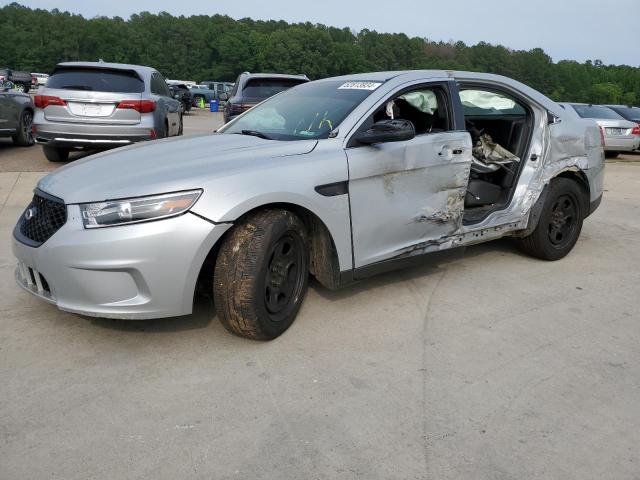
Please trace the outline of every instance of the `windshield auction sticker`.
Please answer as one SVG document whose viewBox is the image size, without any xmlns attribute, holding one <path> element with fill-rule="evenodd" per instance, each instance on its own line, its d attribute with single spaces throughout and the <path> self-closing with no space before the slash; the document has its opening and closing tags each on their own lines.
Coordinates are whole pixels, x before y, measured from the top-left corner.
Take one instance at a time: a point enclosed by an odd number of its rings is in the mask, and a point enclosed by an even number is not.
<svg viewBox="0 0 640 480">
<path fill-rule="evenodd" d="M 354 81 L 350 82 L 346 82 L 337 89 L 346 89 L 367 90 L 374 90 L 378 88 L 383 83 L 379 82 L 359 82 Z"/>
</svg>

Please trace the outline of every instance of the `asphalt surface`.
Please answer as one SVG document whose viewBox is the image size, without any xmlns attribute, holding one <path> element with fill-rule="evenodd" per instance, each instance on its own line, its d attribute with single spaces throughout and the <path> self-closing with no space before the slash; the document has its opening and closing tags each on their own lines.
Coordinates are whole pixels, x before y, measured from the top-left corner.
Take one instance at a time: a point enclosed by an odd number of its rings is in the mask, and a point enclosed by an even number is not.
<svg viewBox="0 0 640 480">
<path fill-rule="evenodd" d="M 508 239 L 474 247 L 455 259 L 380 276 L 338 292 L 329 292 L 313 282 L 297 321 L 281 338 L 265 344 L 232 337 L 220 325 L 207 301 L 200 301 L 193 316 L 140 322 L 91 319 L 65 313 L 22 292 L 14 283 L 9 239 L 15 220 L 29 200 L 36 181 L 50 168 L 38 148 L 0 147 L 0 397 L 0 479 L 457 479 L 638 479 L 640 470 L 640 204 L 640 163 L 622 160 L 607 165 L 605 198 L 600 209 L 586 221 L 579 243 L 566 259 L 551 264 L 521 255 Z M 203 111 L 188 117 L 187 133 L 212 130 L 220 119 Z"/>
</svg>

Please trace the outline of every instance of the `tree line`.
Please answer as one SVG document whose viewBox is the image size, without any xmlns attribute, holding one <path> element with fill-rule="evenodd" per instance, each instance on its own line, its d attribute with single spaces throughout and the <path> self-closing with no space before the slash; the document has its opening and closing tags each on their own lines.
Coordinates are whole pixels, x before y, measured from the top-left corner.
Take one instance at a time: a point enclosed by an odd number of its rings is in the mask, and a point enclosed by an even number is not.
<svg viewBox="0 0 640 480">
<path fill-rule="evenodd" d="M 80 15 L 54 10 L 33 9 L 14 3 L 0 9 L 0 29 L 1 35 L 0 66 L 33 72 L 50 72 L 57 63 L 64 61 L 105 61 L 146 65 L 156 68 L 168 78 L 233 81 L 242 71 L 292 73 L 305 73 L 312 79 L 368 71 L 416 69 L 450 69 L 497 73 L 522 81 L 558 101 L 636 104 L 640 102 L 640 67 L 606 65 L 598 60 L 581 62 L 566 60 L 555 63 L 542 49 L 516 50 L 483 42 L 473 45 L 457 42 L 436 42 L 399 33 L 381 33 L 365 29 L 360 32 L 318 24 L 277 21 L 258 21 L 247 18 L 236 20 L 223 15 L 174 16 L 165 12 L 154 14 L 147 12 L 132 15 L 129 19 L 105 17 L 84 18 Z"/>
</svg>

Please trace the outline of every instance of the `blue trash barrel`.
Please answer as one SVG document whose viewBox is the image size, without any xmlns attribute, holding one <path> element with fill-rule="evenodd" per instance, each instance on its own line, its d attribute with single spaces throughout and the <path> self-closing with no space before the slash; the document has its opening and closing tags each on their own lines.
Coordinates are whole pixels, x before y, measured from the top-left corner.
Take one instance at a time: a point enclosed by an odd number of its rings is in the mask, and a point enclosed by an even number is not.
<svg viewBox="0 0 640 480">
<path fill-rule="evenodd" d="M 212 99 L 210 102 L 210 112 L 218 112 L 219 110 L 219 101 L 215 99 Z"/>
</svg>

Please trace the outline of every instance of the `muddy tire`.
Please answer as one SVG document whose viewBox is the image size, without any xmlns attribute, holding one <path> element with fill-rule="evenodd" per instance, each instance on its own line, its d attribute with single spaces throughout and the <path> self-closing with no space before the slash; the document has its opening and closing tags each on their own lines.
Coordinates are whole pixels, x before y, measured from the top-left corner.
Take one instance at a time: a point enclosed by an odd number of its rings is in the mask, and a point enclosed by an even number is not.
<svg viewBox="0 0 640 480">
<path fill-rule="evenodd" d="M 305 227 L 300 219 L 289 211 L 278 209 L 260 211 L 250 215 L 238 224 L 224 240 L 216 261 L 213 288 L 214 302 L 219 319 L 227 330 L 237 335 L 254 340 L 268 340 L 276 338 L 289 328 L 301 307 L 307 287 L 308 275 L 308 256 Z"/>
<path fill-rule="evenodd" d="M 43 149 L 44 154 L 47 159 L 52 162 L 63 162 L 68 161 L 69 153 L 69 149 L 64 148 L 48 147 L 44 146 Z"/>
<path fill-rule="evenodd" d="M 587 200 L 584 192 L 576 182 L 565 178 L 558 178 L 551 182 L 543 210 L 536 228 L 529 236 L 519 239 L 518 243 L 520 248 L 526 253 L 534 257 L 551 261 L 559 260 L 567 255 L 574 247 L 579 237 L 584 219 L 587 213 Z"/>
</svg>

